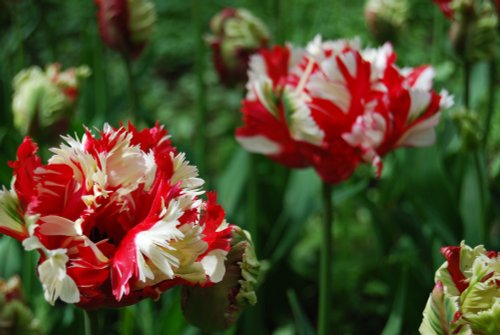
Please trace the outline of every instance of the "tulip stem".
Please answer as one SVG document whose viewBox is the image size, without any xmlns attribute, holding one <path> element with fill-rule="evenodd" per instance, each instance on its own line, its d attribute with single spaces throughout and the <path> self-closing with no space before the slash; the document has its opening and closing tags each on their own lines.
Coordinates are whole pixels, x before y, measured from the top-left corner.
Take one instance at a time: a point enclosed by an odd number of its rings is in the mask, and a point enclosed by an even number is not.
<svg viewBox="0 0 500 335">
<path fill-rule="evenodd" d="M 332 271 L 331 267 L 332 259 L 332 236 L 331 238 L 333 221 L 332 185 L 325 182 L 323 182 L 322 194 L 324 210 L 322 238 L 320 272 L 319 302 L 318 335 L 327 335 L 331 334 L 329 324 L 331 305 L 330 303 L 331 297 L 330 291 L 332 278 Z"/>
<path fill-rule="evenodd" d="M 138 118 L 137 111 L 138 104 L 137 93 L 134 78 L 132 66 L 132 62 L 129 56 L 123 54 L 124 63 L 125 63 L 127 79 L 129 99 L 130 99 L 130 117 L 132 122 L 136 122 Z"/>
<path fill-rule="evenodd" d="M 470 114 L 470 90 L 471 70 L 471 64 L 468 60 L 464 60 L 464 69 L 463 67 L 464 73 L 464 93 L 463 91 L 464 99 L 464 106 L 466 109 L 468 114 L 469 112 Z"/>
<path fill-rule="evenodd" d="M 196 83 L 197 92 L 196 99 L 197 114 L 196 131 L 196 149 L 197 165 L 201 176 L 206 177 L 206 136 L 207 130 L 206 125 L 207 121 L 206 98 L 206 92 L 203 71 L 204 73 L 205 47 L 204 42 L 202 38 L 204 29 L 201 16 L 202 10 L 201 5 L 204 1 L 196 0 L 192 0 L 192 18 L 194 23 L 195 29 L 194 28 L 196 42 L 195 61 Z"/>
<path fill-rule="evenodd" d="M 496 59 L 493 58 L 490 62 L 489 77 L 488 101 L 486 118 L 484 127 L 484 131 L 482 141 L 482 145 L 484 149 L 487 144 L 489 134 L 491 126 L 491 123 L 495 108 L 495 98 L 496 100 L 495 91 L 496 72 L 497 68 L 496 63 Z"/>
<path fill-rule="evenodd" d="M 98 315 L 98 311 L 95 310 L 93 311 L 84 310 L 84 334 L 87 335 L 96 335 L 100 334 L 99 329 Z"/>
<path fill-rule="evenodd" d="M 439 6 L 434 6 L 433 28 L 432 47 L 432 64 L 438 64 L 441 59 L 441 53 L 443 42 L 443 37 L 442 39 L 443 31 L 443 25 L 444 21 L 442 18 L 442 13 L 438 7 Z"/>
<path fill-rule="evenodd" d="M 255 248 L 255 250 L 259 250 L 258 247 L 258 217 L 257 213 L 258 209 L 258 205 L 257 168 L 256 159 L 255 155 L 251 154 L 249 158 L 250 162 L 249 167 L 250 167 L 248 177 L 248 190 L 247 197 L 248 195 L 247 206 L 247 227 L 252 237 Z"/>
</svg>

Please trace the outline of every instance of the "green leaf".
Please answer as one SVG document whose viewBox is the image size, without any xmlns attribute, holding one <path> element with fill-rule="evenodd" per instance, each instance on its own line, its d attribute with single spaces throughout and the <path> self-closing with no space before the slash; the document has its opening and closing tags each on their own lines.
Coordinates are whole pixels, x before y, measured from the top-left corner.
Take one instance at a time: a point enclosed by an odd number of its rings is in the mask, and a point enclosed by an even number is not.
<svg viewBox="0 0 500 335">
<path fill-rule="evenodd" d="M 248 170 L 250 158 L 250 154 L 241 148 L 238 148 L 232 157 L 231 161 L 219 180 L 217 187 L 219 201 L 225 209 L 228 216 L 233 218 L 236 213 L 236 210 L 241 198 L 249 171 Z"/>
<path fill-rule="evenodd" d="M 9 278 L 12 276 L 21 272 L 21 248 L 18 241 L 10 237 L 6 236 L 2 236 L 0 239 L 0 255 L 8 255 L 8 257 L 4 257 L 0 265 L 0 277 L 5 278 Z"/>
<path fill-rule="evenodd" d="M 481 167 L 473 161 L 479 159 L 475 153 L 476 157 L 469 156 L 469 158 L 466 162 L 465 172 L 464 174 L 460 196 L 460 211 L 464 226 L 464 238 L 467 244 L 472 245 L 478 245 L 484 241 L 484 227 L 483 223 L 484 219 L 483 213 L 484 199 L 484 195 L 482 192 L 481 179 L 479 174 Z"/>
<path fill-rule="evenodd" d="M 320 179 L 312 169 L 294 171 L 291 173 L 285 193 L 284 204 L 284 209 L 269 238 L 266 247 L 268 251 L 272 249 L 272 260 L 277 261 L 285 255 L 299 236 L 304 224 L 312 213 L 316 212 L 319 206 Z"/>
<path fill-rule="evenodd" d="M 402 328 L 406 298 L 406 294 L 408 283 L 408 277 L 407 270 L 403 268 L 403 271 L 399 285 L 398 291 L 396 295 L 394 303 L 388 320 L 382 332 L 382 335 L 397 335 L 402 333 Z"/>
<path fill-rule="evenodd" d="M 295 320 L 296 328 L 296 333 L 299 335 L 314 335 L 314 330 L 307 318 L 302 308 L 301 307 L 296 294 L 293 289 L 287 290 L 287 294 L 290 306 Z"/>
</svg>

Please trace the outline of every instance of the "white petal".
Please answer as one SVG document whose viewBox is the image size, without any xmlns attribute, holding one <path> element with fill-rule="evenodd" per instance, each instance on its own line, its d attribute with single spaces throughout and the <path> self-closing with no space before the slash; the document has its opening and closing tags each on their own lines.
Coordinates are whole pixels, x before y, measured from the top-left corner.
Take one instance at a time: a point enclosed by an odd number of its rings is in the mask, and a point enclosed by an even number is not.
<svg viewBox="0 0 500 335">
<path fill-rule="evenodd" d="M 410 122 L 416 119 L 426 110 L 429 105 L 431 101 L 432 96 L 430 92 L 421 90 L 409 90 L 411 103 L 410 106 L 409 114 L 408 118 Z"/>
<path fill-rule="evenodd" d="M 397 146 L 415 146 L 419 147 L 432 145 L 435 141 L 436 136 L 434 127 L 439 123 L 440 114 L 436 114 L 428 119 L 419 123 L 413 127 L 408 130 L 397 142 Z"/>
<path fill-rule="evenodd" d="M 45 249 L 45 247 L 44 247 L 36 236 L 31 236 L 31 237 L 24 239 L 22 243 L 23 246 L 26 251 L 30 251 L 38 249 Z"/>
<path fill-rule="evenodd" d="M 266 137 L 261 135 L 257 135 L 253 136 L 237 136 L 236 139 L 240 144 L 242 146 L 247 150 L 254 153 L 258 153 L 266 155 L 272 155 L 279 154 L 282 149 L 278 143 L 274 142 Z"/>
<path fill-rule="evenodd" d="M 341 54 L 339 57 L 340 59 L 344 64 L 346 66 L 349 73 L 354 78 L 357 72 L 357 65 L 355 56 L 353 52 L 347 52 L 349 53 Z"/>
<path fill-rule="evenodd" d="M 67 303 L 75 303 L 80 301 L 80 296 L 77 285 L 74 281 L 66 272 L 66 264 L 68 260 L 68 256 L 66 254 L 66 249 L 57 249 L 47 251 L 47 259 L 39 265 L 38 269 L 40 280 L 44 289 L 44 297 L 52 306 L 58 298 Z"/>
<path fill-rule="evenodd" d="M 206 273 L 209 277 L 211 282 L 215 283 L 219 282 L 223 279 L 225 272 L 225 265 L 224 263 L 227 252 L 220 249 L 216 249 L 209 252 L 201 261 L 201 263 Z"/>
<path fill-rule="evenodd" d="M 51 236 L 74 236 L 81 235 L 81 227 L 75 222 L 63 217 L 53 215 L 49 215 L 39 218 L 43 223 L 40 224 L 40 233 Z"/>
<path fill-rule="evenodd" d="M 415 82 L 413 86 L 413 88 L 415 88 L 428 91 L 432 89 L 433 79 L 435 75 L 435 72 L 433 68 L 429 66 L 422 72 Z"/>
<path fill-rule="evenodd" d="M 448 91 L 444 90 L 443 89 L 440 93 L 441 98 L 440 101 L 440 108 L 443 109 L 447 109 L 453 106 L 454 104 L 454 96 L 449 94 Z"/>
</svg>

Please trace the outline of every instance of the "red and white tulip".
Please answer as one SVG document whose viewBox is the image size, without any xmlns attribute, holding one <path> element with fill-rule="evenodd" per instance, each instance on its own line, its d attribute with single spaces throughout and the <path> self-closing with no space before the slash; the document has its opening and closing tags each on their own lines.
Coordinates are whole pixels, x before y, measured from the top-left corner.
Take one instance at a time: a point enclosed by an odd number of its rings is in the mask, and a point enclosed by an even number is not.
<svg viewBox="0 0 500 335">
<path fill-rule="evenodd" d="M 0 231 L 21 241 L 26 250 L 37 250 L 41 256 L 37 270 L 44 289 L 46 300 L 53 304 L 57 299 L 86 308 L 125 306 L 149 297 L 155 299 L 165 290 L 176 285 L 197 285 L 206 286 L 221 281 L 225 272 L 224 260 L 229 250 L 232 227 L 226 223 L 224 210 L 216 202 L 216 194 L 208 193 L 207 200 L 201 199 L 203 180 L 197 177 L 197 169 L 186 161 L 185 156 L 172 147 L 166 130 L 159 125 L 139 131 L 131 125 L 116 129 L 106 125 L 96 138 L 88 128 L 82 138 L 64 137 L 65 142 L 53 150 L 47 164 L 43 164 L 37 154 L 37 146 L 30 138 L 26 137 L 18 150 L 17 160 L 11 163 L 14 173 L 12 189 L 0 191 Z"/>
<path fill-rule="evenodd" d="M 358 40 L 323 41 L 317 36 L 305 49 L 298 49 L 288 46 L 264 50 L 251 58 L 247 94 L 242 107 L 244 125 L 236 131 L 236 137 L 242 146 L 252 152 L 264 154 L 289 167 L 313 166 L 327 183 L 337 183 L 348 178 L 362 161 L 376 165 L 380 174 L 382 156 L 397 147 L 430 145 L 435 139 L 434 129 L 439 120 L 439 111 L 453 103 L 446 93 L 438 94 L 432 90 L 433 69 L 427 66 L 410 69 L 400 69 L 395 65 L 396 55 L 389 43 L 377 49 L 361 49 Z"/>
</svg>

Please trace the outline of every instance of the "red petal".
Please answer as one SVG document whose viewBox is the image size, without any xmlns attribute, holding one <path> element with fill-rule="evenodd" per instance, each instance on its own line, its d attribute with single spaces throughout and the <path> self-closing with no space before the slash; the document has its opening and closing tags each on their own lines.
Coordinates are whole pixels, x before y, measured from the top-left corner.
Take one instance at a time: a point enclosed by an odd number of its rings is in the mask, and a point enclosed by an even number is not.
<svg viewBox="0 0 500 335">
<path fill-rule="evenodd" d="M 26 210 L 33 198 L 36 192 L 36 182 L 34 176 L 34 171 L 42 165 L 40 158 L 36 155 L 38 148 L 36 144 L 29 137 L 25 137 L 17 152 L 17 160 L 13 162 L 9 162 L 9 166 L 14 169 L 14 175 L 15 179 L 14 188 L 17 194 L 23 209 Z"/>
<path fill-rule="evenodd" d="M 467 288 L 469 284 L 467 283 L 466 278 L 460 269 L 460 255 L 461 247 L 457 246 L 449 246 L 441 248 L 441 252 L 447 260 L 448 264 L 448 271 L 456 287 L 461 294 Z"/>
</svg>

